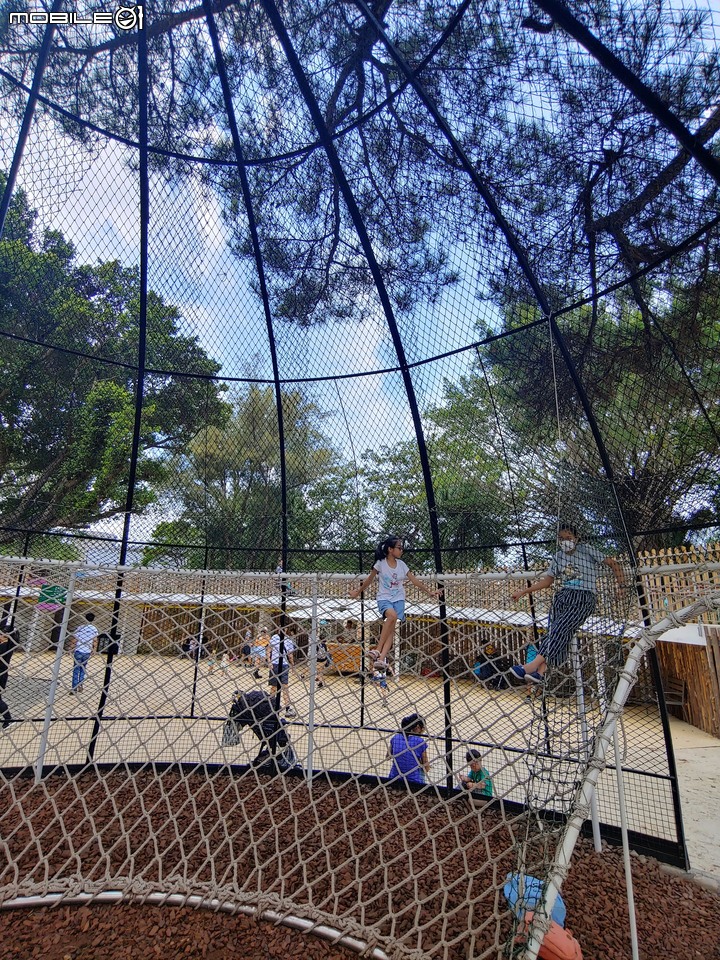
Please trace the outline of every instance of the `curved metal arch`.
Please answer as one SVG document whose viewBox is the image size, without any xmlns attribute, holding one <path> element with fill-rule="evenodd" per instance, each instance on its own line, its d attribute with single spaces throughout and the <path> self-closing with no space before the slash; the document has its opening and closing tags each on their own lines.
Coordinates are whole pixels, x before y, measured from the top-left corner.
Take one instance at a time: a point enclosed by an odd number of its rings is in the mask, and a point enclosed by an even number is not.
<svg viewBox="0 0 720 960">
<path fill-rule="evenodd" d="M 288 534 L 287 513 L 287 475 L 285 451 L 285 436 L 280 377 L 272 314 L 269 299 L 262 255 L 248 178 L 228 79 L 212 8 L 211 0 L 203 0 L 204 9 L 230 129 L 243 198 L 247 214 L 253 252 L 258 276 L 270 350 L 277 415 L 281 484 L 281 551 L 283 570 L 287 569 Z M 284 615 L 285 593 L 283 588 L 282 597 L 282 607 Z"/>
<path fill-rule="evenodd" d="M 483 178 L 473 164 L 434 102 L 412 70 L 406 59 L 388 36 L 383 25 L 369 8 L 365 0 L 354 0 L 355 4 L 374 27 L 388 52 L 410 83 L 413 89 L 428 111 L 465 171 L 469 176 L 505 238 L 536 298 L 539 306 L 548 322 L 552 340 L 557 343 L 580 400 L 617 505 L 629 552 L 633 552 L 632 542 L 627 529 L 610 459 L 586 392 L 564 338 L 558 326 L 554 312 L 519 240 Z"/>
<path fill-rule="evenodd" d="M 85 120 L 42 95 L 36 95 L 37 101 L 62 116 L 76 123 L 84 129 L 97 133 L 109 140 L 137 149 L 138 143 L 109 129 Z M 428 66 L 452 35 L 461 22 L 467 8 L 474 0 L 463 0 L 449 19 L 445 28 L 414 69 L 414 73 L 419 73 Z M 409 84 L 406 79 L 393 91 L 369 109 L 332 133 L 332 140 L 339 140 L 364 124 L 400 96 Z M 221 159 L 177 151 L 149 145 L 150 154 L 207 166 L 231 167 L 235 162 Z M 273 154 L 254 160 L 244 160 L 247 168 L 270 165 L 287 160 L 293 160 L 310 153 L 323 146 L 320 140 L 316 140 L 301 147 L 278 154 Z M 30 94 L 32 90 L 7 71 L 0 68 L 0 76 L 10 82 L 18 89 Z M 129 44 L 135 42 L 130 35 L 123 42 Z M 60 6 L 64 0 L 55 0 Z M 235 0 L 228 0 L 227 7 Z"/>
<path fill-rule="evenodd" d="M 573 15 L 566 5 L 558 0 L 536 0 L 538 6 L 546 12 L 562 29 L 582 46 L 640 102 L 645 108 L 664 128 L 668 130 L 706 172 L 720 185 L 720 161 L 695 136 L 658 95 L 650 88 Z"/>
<path fill-rule="evenodd" d="M 403 380 L 416 434 L 429 511 L 433 549 L 437 573 L 442 572 L 442 562 L 437 514 L 432 478 L 419 408 L 404 347 L 388 292 L 367 230 L 321 111 L 274 0 L 260 0 L 275 31 L 318 132 L 332 171 L 336 179 L 366 257 L 385 316 L 398 360 L 399 371 Z"/>
<path fill-rule="evenodd" d="M 41 98 L 39 93 L 56 27 L 53 23 L 49 23 L 46 27 L 38 56 L 31 86 L 28 92 L 28 97 L 13 157 L 0 204 L 0 238 L 3 234 L 5 222 L 13 194 L 18 171 L 21 164 L 31 125 L 37 104 Z M 62 0 L 54 0 L 51 12 L 56 13 L 62 8 Z"/>
<path fill-rule="evenodd" d="M 321 111 L 274 0 L 260 0 L 275 31 L 322 142 L 331 168 L 339 187 L 366 257 L 385 316 L 396 353 L 412 418 L 420 459 L 428 511 L 436 573 L 442 574 L 442 556 L 436 503 L 427 447 L 417 399 L 402 341 L 394 312 L 370 238 Z M 452 759 L 452 731 L 450 679 L 447 670 L 449 663 L 449 649 L 446 607 L 443 595 L 440 601 L 440 624 L 441 660 L 444 674 L 443 691 L 445 727 L 445 749 L 448 766 L 448 788 L 453 784 Z"/>
<path fill-rule="evenodd" d="M 119 556 L 119 570 L 113 603 L 110 632 L 112 642 L 106 662 L 101 693 L 93 723 L 87 751 L 87 763 L 94 762 L 114 667 L 114 659 L 119 649 L 118 627 L 125 574 L 123 568 L 127 559 L 140 447 L 147 353 L 147 329 L 149 233 L 150 203 L 148 133 L 148 68 L 146 35 L 141 31 L 138 41 L 139 114 L 138 119 L 139 203 L 140 239 L 138 328 L 138 346 L 134 416 L 127 489 Z"/>
</svg>

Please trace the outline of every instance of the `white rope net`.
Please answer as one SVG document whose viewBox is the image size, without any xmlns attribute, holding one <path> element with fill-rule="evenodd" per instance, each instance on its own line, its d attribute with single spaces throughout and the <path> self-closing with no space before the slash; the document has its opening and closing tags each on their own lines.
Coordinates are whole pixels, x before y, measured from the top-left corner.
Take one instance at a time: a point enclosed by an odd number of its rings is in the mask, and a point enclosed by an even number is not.
<svg viewBox="0 0 720 960">
<path fill-rule="evenodd" d="M 447 615 L 409 590 L 406 622 L 398 628 L 387 675 L 374 677 L 368 656 L 380 625 L 372 598 L 347 599 L 358 577 L 126 570 L 9 559 L 0 563 L 0 589 L 19 644 L 9 661 L 3 700 L 0 898 L 9 905 L 21 898 L 117 893 L 126 898 L 164 897 L 291 916 L 357 939 L 369 956 L 406 957 L 498 957 L 512 942 L 519 926 L 503 892 L 509 874 L 536 879 L 553 900 L 582 823 L 590 817 L 598 834 L 616 835 L 620 824 L 615 770 L 605 764 L 605 749 L 618 725 L 630 834 L 670 851 L 679 845 L 671 776 L 647 654 L 659 632 L 718 606 L 718 564 L 690 564 L 666 570 L 663 599 L 646 590 L 647 618 L 670 597 L 678 613 L 643 634 L 628 591 L 618 592 L 602 577 L 598 608 L 578 637 L 576 664 L 554 671 L 544 690 L 508 683 L 508 672 L 542 630 L 550 597 L 536 596 L 533 614 L 509 597 L 528 573 L 461 574 L 443 577 Z M 406 718 L 414 713 L 424 718 L 415 782 L 388 779 Z M 269 687 L 263 628 L 276 635 L 282 622 L 293 660 L 279 694 Z M 458 784 L 473 750 L 490 779 L 471 793 Z M 78 661 L 79 636 L 89 623 L 99 632 L 94 653 Z"/>
</svg>

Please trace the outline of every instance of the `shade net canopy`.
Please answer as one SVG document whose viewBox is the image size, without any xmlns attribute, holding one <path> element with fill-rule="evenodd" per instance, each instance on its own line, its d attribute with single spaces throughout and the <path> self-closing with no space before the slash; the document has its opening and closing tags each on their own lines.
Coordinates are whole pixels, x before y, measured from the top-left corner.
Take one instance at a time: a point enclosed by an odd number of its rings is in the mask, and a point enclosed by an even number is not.
<svg viewBox="0 0 720 960">
<path fill-rule="evenodd" d="M 622 551 L 713 537 L 717 521 L 717 161 L 712 150 L 718 121 L 717 10 L 689 4 L 576 4 L 565 19 L 553 3 L 432 3 L 144 5 L 109 25 L 64 23 L 70 13 L 4 8 L 2 167 L 3 400 L 2 539 L 9 553 L 177 566 L 243 569 L 365 569 L 377 541 L 390 532 L 404 537 L 423 569 L 467 569 L 515 561 L 535 542 L 552 545 L 559 514 Z M 90 4 L 85 20 L 104 13 Z"/>
<path fill-rule="evenodd" d="M 630 676 L 638 713 L 625 764 L 632 767 L 633 829 L 687 863 L 659 666 L 650 643 L 629 668 L 628 645 L 643 628 L 717 591 L 720 437 L 720 11 L 714 2 L 592 0 L 206 0 L 111 7 L 0 3 L 0 550 L 5 558 L 1 587 L 33 695 L 7 688 L 13 726 L 2 747 L 3 770 L 106 763 L 125 777 L 129 748 L 146 776 L 148 764 L 251 768 L 249 798 L 262 796 L 264 774 L 249 765 L 246 733 L 219 734 L 232 690 L 215 695 L 206 656 L 225 682 L 239 656 L 250 673 L 237 676 L 247 687 L 266 655 L 242 652 L 263 625 L 296 639 L 304 674 L 302 733 L 294 730 L 299 782 L 317 772 L 385 779 L 378 772 L 402 714 L 428 699 L 434 764 L 430 781 L 450 795 L 470 744 L 495 751 L 500 846 L 487 850 L 496 910 L 507 864 L 546 880 L 614 694 Z M 551 598 L 513 597 L 549 564 L 563 528 L 595 552 L 603 571 L 596 606 L 583 623 L 576 661 L 563 666 L 553 694 L 518 703 L 505 693 L 507 675 L 546 634 Z M 396 681 L 409 680 L 391 715 L 383 716 L 389 687 L 373 675 L 371 644 L 383 644 L 372 596 L 350 597 L 371 568 L 377 543 L 395 534 L 420 582 L 391 651 Z M 421 915 L 390 930 L 383 926 L 386 903 L 366 923 L 368 942 L 446 957 L 467 947 L 471 909 L 461 901 L 458 931 L 424 931 Z M 63 646 L 91 612 L 106 638 L 104 672 L 78 682 L 88 702 L 60 698 Z M 323 681 L 318 643 L 348 642 L 361 689 L 315 696 Z M 476 683 L 502 677 L 497 729 L 472 729 L 480 711 Z M 305 915 L 356 932 L 357 911 L 337 902 Z M 513 938 L 509 915 L 499 920 L 473 954 L 485 956 Z M 620 830 L 615 785 L 599 816 Z M 120 869 L 113 882 L 137 891 L 137 877 Z M 302 896 L 271 901 L 281 912 L 300 908 Z M 231 896 L 232 883 L 207 888 L 209 896 Z M 242 761 L 222 751 L 245 743 Z"/>
</svg>

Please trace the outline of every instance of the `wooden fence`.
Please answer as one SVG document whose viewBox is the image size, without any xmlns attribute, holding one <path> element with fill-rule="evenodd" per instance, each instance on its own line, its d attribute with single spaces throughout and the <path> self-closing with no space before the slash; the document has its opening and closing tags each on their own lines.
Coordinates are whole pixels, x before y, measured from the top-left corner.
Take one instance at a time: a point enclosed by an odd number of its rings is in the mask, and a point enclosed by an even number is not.
<svg viewBox="0 0 720 960">
<path fill-rule="evenodd" d="M 706 645 L 696 645 L 660 641 L 656 648 L 663 682 L 666 688 L 680 689 L 682 693 L 681 702 L 668 706 L 670 712 L 691 724 L 716 737 L 720 736 L 720 628 L 706 625 L 703 629 Z"/>
<path fill-rule="evenodd" d="M 360 578 L 347 575 L 271 574 L 224 571 L 190 571 L 131 569 L 122 573 L 123 615 L 119 624 L 126 652 L 177 653 L 202 633 L 217 651 L 240 652 L 246 629 L 280 622 L 282 586 L 289 596 L 308 604 L 313 590 L 322 604 L 340 606 Z M 492 644 L 499 655 L 517 662 L 525 645 L 533 639 L 533 621 L 542 632 L 552 593 L 533 594 L 533 609 L 527 598 L 516 604 L 510 597 L 520 584 L 543 573 L 540 569 L 524 572 L 498 569 L 444 576 L 452 673 L 459 675 L 471 666 L 485 646 Z M 609 618 L 608 637 L 617 636 L 626 624 L 653 623 L 710 591 L 720 591 L 720 543 L 701 548 L 683 547 L 640 554 L 634 584 L 631 565 L 622 559 L 630 589 L 619 594 L 607 569 L 599 584 L 599 609 Z M 707 732 L 720 737 L 720 623 L 717 613 L 701 617 L 707 645 L 659 641 L 657 650 L 661 672 L 666 682 L 683 681 L 686 694 L 684 702 L 672 710 Z M 19 627 L 37 638 L 37 649 L 52 640 L 53 614 L 37 619 L 40 593 L 48 583 L 66 587 L 72 565 L 33 561 L 0 564 L 0 592 L 8 603 L 17 597 Z M 409 585 L 409 618 L 400 630 L 400 655 L 408 654 L 430 671 L 440 665 L 441 629 L 434 613 L 422 614 L 426 598 Z M 97 611 L 99 629 L 108 630 L 118 576 L 117 570 L 97 568 L 78 573 L 71 624 L 89 608 Z M 374 603 L 365 604 L 365 639 L 377 629 Z M 654 695 L 650 681 L 637 684 L 634 696 L 645 700 Z M 324 628 L 327 640 L 333 640 L 346 626 L 335 621 Z M 434 587 L 433 576 L 422 577 Z"/>
</svg>

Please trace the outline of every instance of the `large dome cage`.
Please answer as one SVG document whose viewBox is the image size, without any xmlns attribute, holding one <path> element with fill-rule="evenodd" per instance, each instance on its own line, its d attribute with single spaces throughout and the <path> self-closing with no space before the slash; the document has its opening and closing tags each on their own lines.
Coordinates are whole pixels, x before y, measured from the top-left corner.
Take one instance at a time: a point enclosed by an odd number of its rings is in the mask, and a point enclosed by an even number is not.
<svg viewBox="0 0 720 960">
<path fill-rule="evenodd" d="M 338 786 L 313 811 L 350 807 L 381 831 L 386 741 L 413 708 L 424 714 L 433 749 L 426 777 L 440 803 L 452 803 L 468 747 L 483 751 L 496 779 L 487 886 L 472 874 L 453 929 L 402 913 L 403 879 L 384 864 L 387 898 L 362 915 L 351 895 L 313 899 L 311 872 L 297 843 L 304 884 L 278 890 L 267 876 L 147 879 L 149 866 L 128 859 L 97 880 L 88 860 L 76 884 L 16 867 L 25 849 L 19 838 L 0 888 L 3 897 L 117 887 L 139 896 L 162 889 L 268 906 L 351 931 L 391 956 L 489 956 L 511 937 L 518 921 L 488 901 L 492 925 L 476 905 L 502 888 L 501 868 L 540 876 L 551 902 L 586 813 L 596 840 L 628 833 L 637 847 L 688 865 L 663 685 L 679 665 L 653 648 L 657 636 L 692 619 L 716 622 L 718 568 L 720 216 L 718 10 L 699 2 L 360 0 L 212 0 L 72 8 L 57 0 L 52 5 L 3 3 L 0 146 L 0 550 L 7 633 L 20 647 L 3 676 L 9 717 L 0 748 L 4 785 L 33 829 L 27 774 L 53 798 L 56 776 L 80 792 L 89 770 L 137 798 L 150 774 L 181 792 L 216 769 L 252 776 L 202 780 L 219 809 L 245 811 L 269 790 L 279 791 L 278 823 L 319 774 Z M 527 699 L 511 687 L 511 668 L 546 637 L 550 594 L 513 595 L 546 571 L 563 527 L 616 568 L 603 565 L 596 605 L 550 687 Z M 253 764 L 250 732 L 221 740 L 233 688 L 257 686 L 256 633 L 266 625 L 296 646 L 291 685 L 301 713 L 289 726 L 299 765 L 281 774 Z M 380 629 L 371 591 L 352 597 L 389 534 L 401 538 L 418 585 L 408 589 L 407 617 L 392 639 L 392 681 L 368 668 Z M 89 612 L 102 636 L 81 697 L 63 690 L 68 645 Z M 625 758 L 614 773 L 604 757 L 621 727 Z M 335 892 L 337 864 L 323 866 Z M 409 791 L 418 811 L 431 800 Z"/>
</svg>

